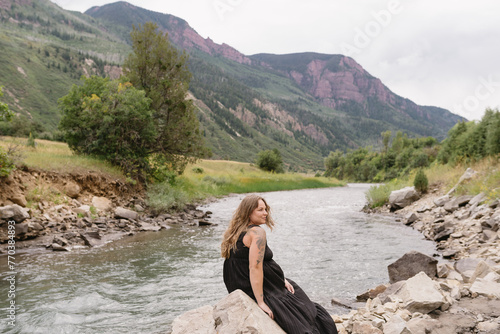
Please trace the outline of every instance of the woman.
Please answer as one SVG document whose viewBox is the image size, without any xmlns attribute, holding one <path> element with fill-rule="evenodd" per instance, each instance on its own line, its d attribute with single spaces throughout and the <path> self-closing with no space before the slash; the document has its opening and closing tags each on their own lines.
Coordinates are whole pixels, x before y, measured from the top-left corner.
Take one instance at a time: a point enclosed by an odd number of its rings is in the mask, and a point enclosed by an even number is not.
<svg viewBox="0 0 500 334">
<path fill-rule="evenodd" d="M 266 241 L 266 231 L 259 225 L 266 225 L 272 230 L 274 223 L 270 214 L 270 207 L 262 197 L 255 195 L 249 195 L 243 199 L 234 214 L 228 228 L 225 232 L 221 248 L 221 255 L 225 258 L 223 274 L 226 287 L 229 293 L 239 288 L 256 301 L 259 307 L 280 325 L 287 334 L 334 334 L 338 332 L 330 315 L 318 304 L 311 302 L 302 289 L 291 280 L 285 279 L 282 269 L 272 258 L 273 254 Z"/>
</svg>

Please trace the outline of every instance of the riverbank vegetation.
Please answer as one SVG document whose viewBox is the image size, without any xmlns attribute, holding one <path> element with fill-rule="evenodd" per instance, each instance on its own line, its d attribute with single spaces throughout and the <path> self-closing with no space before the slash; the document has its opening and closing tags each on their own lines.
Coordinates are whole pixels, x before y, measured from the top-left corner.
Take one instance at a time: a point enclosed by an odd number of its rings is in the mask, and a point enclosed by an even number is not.
<svg viewBox="0 0 500 334">
<path fill-rule="evenodd" d="M 487 109 L 481 121 L 462 122 L 457 124 L 450 130 L 447 138 L 439 144 L 428 139 L 423 139 L 425 143 L 422 150 L 416 148 L 415 142 L 422 142 L 422 139 L 409 139 L 398 133 L 389 149 L 388 140 L 382 133 L 385 149 L 381 152 L 375 152 L 363 155 L 359 152 L 370 152 L 365 148 L 350 152 L 343 156 L 333 153 L 324 161 L 328 171 L 328 166 L 337 166 L 330 174 L 338 175 L 344 165 L 349 165 L 354 157 L 359 170 L 362 166 L 368 166 L 378 171 L 373 179 L 367 181 L 385 181 L 376 177 L 390 173 L 394 173 L 394 177 L 384 184 L 371 187 L 367 194 L 368 204 L 372 207 L 378 207 L 383 205 L 387 202 L 390 192 L 404 187 L 413 185 L 417 168 L 424 168 L 423 171 L 428 179 L 429 185 L 440 185 L 447 191 L 453 187 L 467 168 L 471 168 L 477 172 L 477 177 L 462 185 L 456 190 L 458 194 L 477 194 L 482 192 L 492 199 L 500 197 L 500 172 L 499 168 L 500 150 L 500 113 L 498 109 Z M 404 153 L 406 150 L 420 153 L 411 153 L 417 159 L 410 159 L 410 163 L 403 168 L 399 161 L 404 161 L 408 155 Z M 373 162 L 389 160 L 395 161 L 393 165 L 389 167 L 384 164 L 379 171 Z M 424 165 L 419 162 L 427 161 Z M 356 178 L 356 174 L 351 174 Z"/>
<path fill-rule="evenodd" d="M 158 212 L 181 208 L 188 203 L 198 202 L 210 197 L 218 197 L 234 193 L 260 192 L 341 186 L 346 184 L 333 178 L 294 173 L 276 173 L 263 171 L 253 164 L 229 161 L 215 160 L 200 160 L 194 164 L 188 164 L 182 176 L 173 172 L 161 182 L 151 182 L 147 184 L 146 201 L 151 209 Z M 0 147 L 9 152 L 14 157 L 17 166 L 56 172 L 63 174 L 72 173 L 96 172 L 120 180 L 134 183 L 133 179 L 127 177 L 121 169 L 104 160 L 85 155 L 74 154 L 66 143 L 35 139 L 35 147 L 27 146 L 28 138 L 0 137 Z"/>
</svg>

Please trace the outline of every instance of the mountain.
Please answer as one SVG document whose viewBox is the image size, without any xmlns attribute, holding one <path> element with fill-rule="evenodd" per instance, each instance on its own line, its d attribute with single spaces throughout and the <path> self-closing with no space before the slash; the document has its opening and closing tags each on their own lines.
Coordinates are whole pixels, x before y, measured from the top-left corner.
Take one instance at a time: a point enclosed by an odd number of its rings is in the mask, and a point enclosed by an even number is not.
<svg viewBox="0 0 500 334">
<path fill-rule="evenodd" d="M 172 43 L 190 54 L 189 66 L 193 76 L 190 86 L 191 97 L 198 108 L 201 127 L 207 143 L 216 158 L 244 161 L 253 161 L 260 150 L 278 148 L 289 168 L 293 170 L 322 169 L 324 157 L 332 150 L 354 148 L 367 145 L 380 146 L 380 133 L 387 130 L 407 132 L 409 136 L 432 136 L 443 139 L 450 128 L 462 118 L 443 109 L 420 106 L 391 92 L 379 79 L 373 77 L 351 58 L 340 55 L 309 53 L 282 55 L 262 54 L 247 56 L 228 45 L 215 43 L 209 38 L 203 38 L 185 21 L 174 16 L 151 11 L 122 2 L 91 8 L 83 14 L 64 10 L 47 0 L 0 0 L 0 46 L 5 52 L 0 53 L 0 85 L 4 85 L 5 99 L 14 111 L 28 116 L 48 131 L 53 132 L 60 116 L 57 111 L 57 99 L 65 95 L 72 83 L 77 83 L 80 75 L 98 74 L 116 77 L 120 72 L 119 65 L 131 50 L 129 35 L 132 26 L 154 21 L 162 31 L 167 32 Z"/>
</svg>

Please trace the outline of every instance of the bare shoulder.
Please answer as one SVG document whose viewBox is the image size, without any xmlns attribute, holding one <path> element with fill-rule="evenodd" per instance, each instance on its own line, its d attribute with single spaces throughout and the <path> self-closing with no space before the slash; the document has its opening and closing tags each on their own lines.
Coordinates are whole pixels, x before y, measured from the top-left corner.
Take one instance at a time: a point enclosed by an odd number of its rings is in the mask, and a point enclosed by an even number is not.
<svg viewBox="0 0 500 334">
<path fill-rule="evenodd" d="M 251 244 L 255 242 L 261 243 L 266 241 L 266 231 L 262 228 L 258 226 L 254 226 L 250 228 L 246 234 L 243 239 L 245 246 L 250 247 Z"/>
</svg>

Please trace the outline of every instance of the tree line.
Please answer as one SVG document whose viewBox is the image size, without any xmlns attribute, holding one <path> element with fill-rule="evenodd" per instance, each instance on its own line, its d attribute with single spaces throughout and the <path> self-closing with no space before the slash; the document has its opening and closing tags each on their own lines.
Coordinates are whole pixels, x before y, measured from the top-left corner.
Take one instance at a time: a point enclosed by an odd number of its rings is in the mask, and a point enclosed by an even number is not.
<svg viewBox="0 0 500 334">
<path fill-rule="evenodd" d="M 371 147 L 363 147 L 345 152 L 338 150 L 331 152 L 325 160 L 325 176 L 346 180 L 360 182 L 382 182 L 408 174 L 412 170 L 427 167 L 433 162 L 453 165 L 478 161 L 488 156 L 498 156 L 500 152 L 500 113 L 498 109 L 487 109 L 484 115 L 480 121 L 460 122 L 449 130 L 447 138 L 440 143 L 434 137 L 409 138 L 407 134 L 399 131 L 393 136 L 391 131 L 381 132 L 381 150 L 375 150 Z"/>
</svg>

